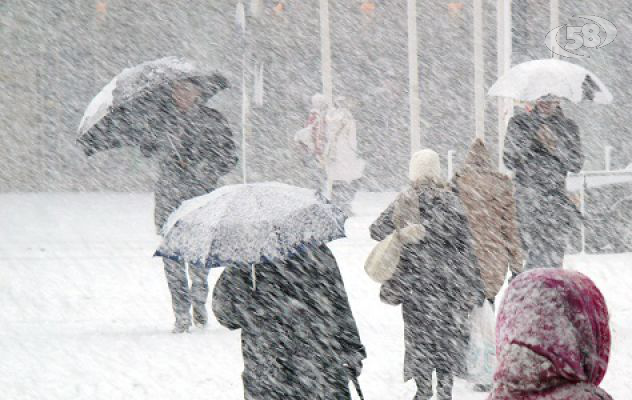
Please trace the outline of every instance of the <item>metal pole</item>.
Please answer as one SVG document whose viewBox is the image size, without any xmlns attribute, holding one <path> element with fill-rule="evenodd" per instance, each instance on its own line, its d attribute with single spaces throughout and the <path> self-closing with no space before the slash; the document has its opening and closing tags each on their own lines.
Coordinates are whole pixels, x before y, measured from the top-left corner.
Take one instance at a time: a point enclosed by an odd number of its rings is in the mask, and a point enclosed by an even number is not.
<svg viewBox="0 0 632 400">
<path fill-rule="evenodd" d="M 244 54 L 243 66 L 242 79 L 242 114 L 241 118 L 242 128 L 242 175 L 243 183 L 246 184 L 247 182 L 247 146 L 248 126 L 249 100 L 247 91 L 246 74 L 246 58 Z"/>
<path fill-rule="evenodd" d="M 605 147 L 605 169 L 606 171 L 610 171 L 611 169 L 611 157 L 613 149 L 613 146 L 608 145 L 606 146 Z"/>
<path fill-rule="evenodd" d="M 329 18 L 329 0 L 320 0 L 320 24 L 321 46 L 321 69 L 323 89 L 323 93 L 330 107 L 333 103 L 333 91 L 332 74 L 331 51 L 330 23 Z"/>
<path fill-rule="evenodd" d="M 580 199 L 580 209 L 582 217 L 581 232 L 581 250 L 582 254 L 585 253 L 586 242 L 585 221 L 586 219 L 585 214 L 586 192 L 586 176 L 582 171 L 582 183 Z"/>
<path fill-rule="evenodd" d="M 447 155 L 448 161 L 448 172 L 447 181 L 451 181 L 454 175 L 454 159 L 455 151 L 453 150 L 449 150 Z"/>
<path fill-rule="evenodd" d="M 511 66 L 512 42 L 512 13 L 511 0 L 497 0 L 497 54 L 498 78 L 502 77 Z M 498 99 L 498 133 L 499 137 L 498 150 L 498 160 L 499 170 L 503 171 L 504 167 L 503 160 L 505 136 L 508 122 L 513 112 L 513 100 L 500 97 Z"/>
<path fill-rule="evenodd" d="M 333 86 L 332 73 L 331 50 L 330 22 L 329 19 L 329 0 L 320 0 L 320 24 L 321 46 L 321 71 L 323 88 L 323 92 L 330 109 L 333 105 Z M 325 186 L 325 197 L 331 199 L 333 195 L 333 181 L 331 180 L 328 165 L 325 168 L 326 177 Z M 322 115 L 321 118 L 326 118 L 326 115 Z"/>
<path fill-rule="evenodd" d="M 483 0 L 474 0 L 474 46 L 475 94 L 475 133 L 477 138 L 485 140 L 485 107 L 486 103 L 485 88 L 485 73 L 483 35 Z"/>
<path fill-rule="evenodd" d="M 241 34 L 242 44 L 242 94 L 241 117 L 242 139 L 242 154 L 241 158 L 242 168 L 242 179 L 244 184 L 247 183 L 247 151 L 248 116 L 249 102 L 247 88 L 247 40 L 246 35 L 247 31 L 246 24 L 246 19 L 245 6 L 242 0 L 238 2 L 236 12 L 236 22 Z"/>
<path fill-rule="evenodd" d="M 421 148 L 420 116 L 419 83 L 418 51 L 417 16 L 417 0 L 407 0 L 408 8 L 408 53 L 409 75 L 409 95 L 410 117 L 410 146 L 411 154 L 413 154 Z"/>
<path fill-rule="evenodd" d="M 550 0 L 550 30 L 552 30 L 560 25 L 560 15 L 559 0 Z M 554 37 L 551 44 L 551 48 L 553 49 L 552 53 L 552 57 L 559 60 L 559 52 L 557 49 L 559 46 L 557 41 Z"/>
</svg>

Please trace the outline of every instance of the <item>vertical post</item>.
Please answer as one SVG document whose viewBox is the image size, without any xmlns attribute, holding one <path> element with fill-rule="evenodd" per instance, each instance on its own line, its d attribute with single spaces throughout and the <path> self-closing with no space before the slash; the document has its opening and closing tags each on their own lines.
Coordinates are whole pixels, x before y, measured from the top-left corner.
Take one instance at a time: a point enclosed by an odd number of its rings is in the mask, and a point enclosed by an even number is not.
<svg viewBox="0 0 632 400">
<path fill-rule="evenodd" d="M 484 140 L 485 136 L 485 107 L 486 103 L 485 88 L 485 75 L 483 29 L 483 0 L 474 0 L 473 10 L 474 16 L 474 69 L 475 75 L 474 79 L 475 93 L 475 131 L 476 137 Z"/>
<path fill-rule="evenodd" d="M 606 146 L 605 147 L 605 169 L 606 171 L 610 171 L 611 169 L 611 157 L 613 149 L 613 146 L 608 145 Z"/>
<path fill-rule="evenodd" d="M 511 66 L 512 42 L 512 13 L 511 0 L 497 0 L 497 56 L 498 78 L 502 77 Z M 513 111 L 513 100 L 500 97 L 498 99 L 498 133 L 499 137 L 498 150 L 498 160 L 499 170 L 504 170 L 503 157 L 507 124 Z"/>
<path fill-rule="evenodd" d="M 244 2 L 240 0 L 236 9 L 236 23 L 241 35 L 242 43 L 242 78 L 241 82 L 242 88 L 241 122 L 242 134 L 242 142 L 241 147 L 242 153 L 241 157 L 242 169 L 242 179 L 244 184 L 247 183 L 247 143 L 249 102 L 247 88 L 247 40 L 246 15 Z"/>
<path fill-rule="evenodd" d="M 241 117 L 242 129 L 242 154 L 241 158 L 242 168 L 242 179 L 244 184 L 248 183 L 247 182 L 247 147 L 248 125 L 249 104 L 249 100 L 247 91 L 246 72 L 246 58 L 245 53 L 243 58 L 242 87 L 242 113 Z"/>
<path fill-rule="evenodd" d="M 455 152 L 454 150 L 450 150 L 449 149 L 447 159 L 448 157 L 448 162 L 447 181 L 451 181 L 454 175 L 454 158 Z"/>
<path fill-rule="evenodd" d="M 327 100 L 327 103 L 331 106 L 333 103 L 333 91 L 332 74 L 331 51 L 330 23 L 329 18 L 329 0 L 320 0 L 320 24 L 321 46 L 321 69 L 323 88 L 323 94 Z"/>
<path fill-rule="evenodd" d="M 582 178 L 582 183 L 580 195 L 580 209 L 582 217 L 581 234 L 581 252 L 585 254 L 586 241 L 585 220 L 586 220 L 585 216 L 586 200 L 586 175 L 582 170 L 581 174 Z"/>
<path fill-rule="evenodd" d="M 419 83 L 418 51 L 417 16 L 417 0 L 407 0 L 408 8 L 408 53 L 409 75 L 409 95 L 410 117 L 410 146 L 411 154 L 413 154 L 421 148 L 420 116 Z"/>
<path fill-rule="evenodd" d="M 550 30 L 552 30 L 560 25 L 560 7 L 559 0 L 550 0 Z M 552 57 L 559 60 L 559 51 L 555 50 L 559 46 L 557 41 L 554 37 L 551 44 L 552 52 Z"/>
<path fill-rule="evenodd" d="M 333 86 L 332 73 L 331 50 L 330 22 L 329 17 L 329 0 L 320 0 L 320 24 L 321 46 L 321 69 L 323 93 L 330 108 L 333 106 Z M 326 178 L 325 185 L 325 197 L 331 200 L 333 193 L 333 182 L 330 177 L 328 166 L 326 166 L 325 169 Z M 321 117 L 326 119 L 326 114 Z"/>
</svg>

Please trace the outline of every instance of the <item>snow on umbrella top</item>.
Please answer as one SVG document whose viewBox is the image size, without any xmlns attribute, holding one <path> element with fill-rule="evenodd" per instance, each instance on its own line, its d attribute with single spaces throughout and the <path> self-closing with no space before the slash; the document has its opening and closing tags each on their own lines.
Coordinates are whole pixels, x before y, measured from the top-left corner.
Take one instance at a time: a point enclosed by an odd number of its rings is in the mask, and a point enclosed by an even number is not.
<svg viewBox="0 0 632 400">
<path fill-rule="evenodd" d="M 552 95 L 565 98 L 577 103 L 587 98 L 601 104 L 608 104 L 612 102 L 613 97 L 610 91 L 596 75 L 581 66 L 560 60 L 550 59 L 530 61 L 514 66 L 493 85 L 489 91 L 489 96 L 506 97 L 524 101 L 534 101 L 541 97 Z"/>
<path fill-rule="evenodd" d="M 344 225 L 346 217 L 344 213 L 312 190 L 295 187 L 279 183 L 260 183 L 227 186 L 185 202 L 172 214 L 163 228 L 163 241 L 154 255 L 190 262 L 195 265 L 219 266 L 226 265 L 249 265 L 284 259 L 304 243 L 325 243 L 345 236 Z"/>
<path fill-rule="evenodd" d="M 158 90 L 166 85 L 176 81 L 189 80 L 197 83 L 205 97 L 209 98 L 219 91 L 228 87 L 228 80 L 222 75 L 216 72 L 205 71 L 191 61 L 181 58 L 172 56 L 142 63 L 133 67 L 125 69 L 111 80 L 91 101 L 85 111 L 78 128 L 78 141 L 85 146 L 89 145 L 92 136 L 98 135 L 99 131 L 106 132 L 119 127 L 113 119 L 128 117 L 120 110 L 126 107 L 133 110 L 137 102 L 149 95 L 159 96 Z M 151 111 L 147 109 L 147 104 L 141 104 L 139 112 L 135 113 L 134 117 L 140 117 Z M 132 121 L 124 121 L 123 127 L 129 129 Z M 87 147 L 86 152 L 90 154 L 94 152 Z"/>
</svg>

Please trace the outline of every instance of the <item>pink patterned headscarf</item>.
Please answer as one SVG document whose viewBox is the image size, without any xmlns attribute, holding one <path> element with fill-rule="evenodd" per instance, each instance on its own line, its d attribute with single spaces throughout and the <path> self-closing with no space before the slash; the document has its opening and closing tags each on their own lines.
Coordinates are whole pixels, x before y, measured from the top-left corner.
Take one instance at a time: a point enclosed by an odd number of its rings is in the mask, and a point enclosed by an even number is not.
<svg viewBox="0 0 632 400">
<path fill-rule="evenodd" d="M 610 396 L 598 386 L 604 378 L 608 365 L 611 341 L 608 311 L 603 295 L 589 278 L 579 272 L 556 269 L 536 269 L 522 274 L 512 282 L 501 305 L 496 328 L 498 365 L 494 378 L 494 387 L 489 400 L 611 400 Z"/>
</svg>

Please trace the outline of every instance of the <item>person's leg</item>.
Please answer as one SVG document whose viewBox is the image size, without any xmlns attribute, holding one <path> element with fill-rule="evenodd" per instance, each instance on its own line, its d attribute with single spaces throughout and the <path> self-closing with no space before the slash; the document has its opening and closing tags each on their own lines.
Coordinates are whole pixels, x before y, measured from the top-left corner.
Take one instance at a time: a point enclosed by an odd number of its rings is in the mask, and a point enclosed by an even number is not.
<svg viewBox="0 0 632 400">
<path fill-rule="evenodd" d="M 452 398 L 453 380 L 453 376 L 451 372 L 439 369 L 438 368 L 436 372 L 437 376 L 437 400 L 451 400 Z"/>
<path fill-rule="evenodd" d="M 414 379 L 417 386 L 417 391 L 414 400 L 429 400 L 433 396 L 432 381 L 432 369 L 430 368 L 429 373 L 425 373 L 424 376 L 417 377 Z"/>
<path fill-rule="evenodd" d="M 205 326 L 208 321 L 208 315 L 206 307 L 206 303 L 208 298 L 209 289 L 208 282 L 208 276 L 210 269 L 206 267 L 197 267 L 189 265 L 189 274 L 191 278 L 191 293 L 194 323 L 199 326 Z"/>
<path fill-rule="evenodd" d="M 173 310 L 175 315 L 175 322 L 174 333 L 186 332 L 191 325 L 190 309 L 191 303 L 186 272 L 186 263 L 174 261 L 165 258 L 163 259 L 166 278 L 171 293 Z"/>
</svg>

